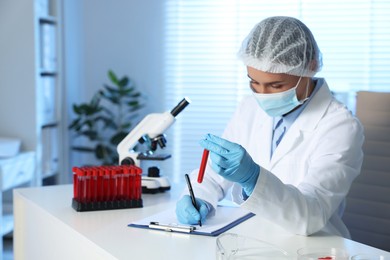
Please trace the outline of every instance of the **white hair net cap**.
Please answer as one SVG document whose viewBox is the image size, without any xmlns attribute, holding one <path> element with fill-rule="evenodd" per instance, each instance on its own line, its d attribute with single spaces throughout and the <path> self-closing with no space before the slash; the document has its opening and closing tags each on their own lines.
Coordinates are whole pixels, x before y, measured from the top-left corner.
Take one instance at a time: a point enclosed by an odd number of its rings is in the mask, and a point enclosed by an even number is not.
<svg viewBox="0 0 390 260">
<path fill-rule="evenodd" d="M 246 65 L 265 72 L 274 73 L 283 73 L 296 76 L 311 77 L 321 70 L 322 64 L 322 56 L 313 35 L 307 26 L 297 19 L 290 17 L 277 16 L 268 18 L 257 24 L 243 42 L 240 50 L 238 56 Z"/>
</svg>

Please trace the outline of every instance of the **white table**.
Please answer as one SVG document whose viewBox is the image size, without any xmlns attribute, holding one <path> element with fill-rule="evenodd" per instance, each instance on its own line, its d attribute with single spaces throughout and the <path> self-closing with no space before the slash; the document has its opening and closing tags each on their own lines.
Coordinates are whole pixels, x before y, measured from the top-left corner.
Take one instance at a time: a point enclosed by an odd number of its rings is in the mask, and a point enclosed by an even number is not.
<svg viewBox="0 0 390 260">
<path fill-rule="evenodd" d="M 164 193 L 152 195 L 143 194 L 144 208 L 88 212 L 76 212 L 71 206 L 71 201 L 73 194 L 72 185 L 62 185 L 33 188 L 14 189 L 14 209 L 15 215 L 14 248 L 15 259 L 176 259 L 199 259 L 203 260 L 215 259 L 216 238 L 126 227 L 130 222 L 140 219 L 163 210 L 169 207 L 174 207 L 179 191 L 172 190 Z M 335 247 L 347 249 L 350 255 L 363 252 L 368 253 L 379 252 L 390 257 L 390 253 L 340 237 L 323 234 L 308 237 L 295 235 L 287 232 L 274 224 L 256 216 L 227 231 L 256 238 L 276 245 L 295 256 L 297 249 L 304 247 Z"/>
</svg>

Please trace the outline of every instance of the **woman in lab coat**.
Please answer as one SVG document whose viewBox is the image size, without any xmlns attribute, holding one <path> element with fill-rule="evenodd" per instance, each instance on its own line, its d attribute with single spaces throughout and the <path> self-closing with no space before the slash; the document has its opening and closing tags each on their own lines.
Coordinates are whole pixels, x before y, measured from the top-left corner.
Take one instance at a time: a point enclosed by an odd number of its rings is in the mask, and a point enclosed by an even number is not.
<svg viewBox="0 0 390 260">
<path fill-rule="evenodd" d="M 349 237 L 349 233 L 341 218 L 345 205 L 345 198 L 352 182 L 360 172 L 363 157 L 362 146 L 364 138 L 361 124 L 348 110 L 345 106 L 334 99 L 325 80 L 313 77 L 322 67 L 321 53 L 310 30 L 299 20 L 289 17 L 270 17 L 257 24 L 244 41 L 238 55 L 247 67 L 247 71 L 253 95 L 242 100 L 221 137 L 209 134 L 200 142 L 201 146 L 211 151 L 203 183 L 199 184 L 193 181 L 194 191 L 197 196 L 198 210 L 193 206 L 189 195 L 184 195 L 177 203 L 176 212 L 179 222 L 195 225 L 199 220 L 206 221 L 207 217 L 213 215 L 217 202 L 227 197 L 242 207 L 271 221 L 296 234 L 309 235 L 319 231 L 324 231 L 334 235 Z M 199 170 L 195 170 L 191 175 L 194 181 Z"/>
</svg>

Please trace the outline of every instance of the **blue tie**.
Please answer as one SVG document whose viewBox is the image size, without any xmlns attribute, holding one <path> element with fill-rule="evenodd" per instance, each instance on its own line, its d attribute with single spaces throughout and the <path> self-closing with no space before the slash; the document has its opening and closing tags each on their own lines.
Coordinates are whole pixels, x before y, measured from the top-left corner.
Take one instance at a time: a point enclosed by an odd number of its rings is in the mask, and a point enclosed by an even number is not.
<svg viewBox="0 0 390 260">
<path fill-rule="evenodd" d="M 281 141 L 286 131 L 286 126 L 283 125 L 283 118 L 280 118 L 280 119 L 277 123 L 274 129 L 273 134 L 272 146 L 271 153 L 271 158 L 272 156 L 274 151 Z"/>
</svg>

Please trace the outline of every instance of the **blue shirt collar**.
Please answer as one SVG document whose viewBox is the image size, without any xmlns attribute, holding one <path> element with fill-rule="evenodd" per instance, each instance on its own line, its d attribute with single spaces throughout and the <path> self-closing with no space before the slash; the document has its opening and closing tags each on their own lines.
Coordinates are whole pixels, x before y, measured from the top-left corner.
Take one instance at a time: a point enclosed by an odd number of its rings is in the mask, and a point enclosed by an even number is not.
<svg viewBox="0 0 390 260">
<path fill-rule="evenodd" d="M 283 119 L 283 123 L 282 123 L 286 128 L 287 131 L 289 128 L 294 122 L 309 103 L 314 95 L 318 92 L 319 89 L 322 84 L 318 81 L 322 79 L 317 78 L 313 78 L 315 84 L 314 85 L 314 89 L 313 91 L 307 100 L 297 109 L 290 113 L 285 116 L 279 117 L 274 117 L 273 126 L 273 128 L 274 130 L 277 123 L 282 117 Z"/>
</svg>

